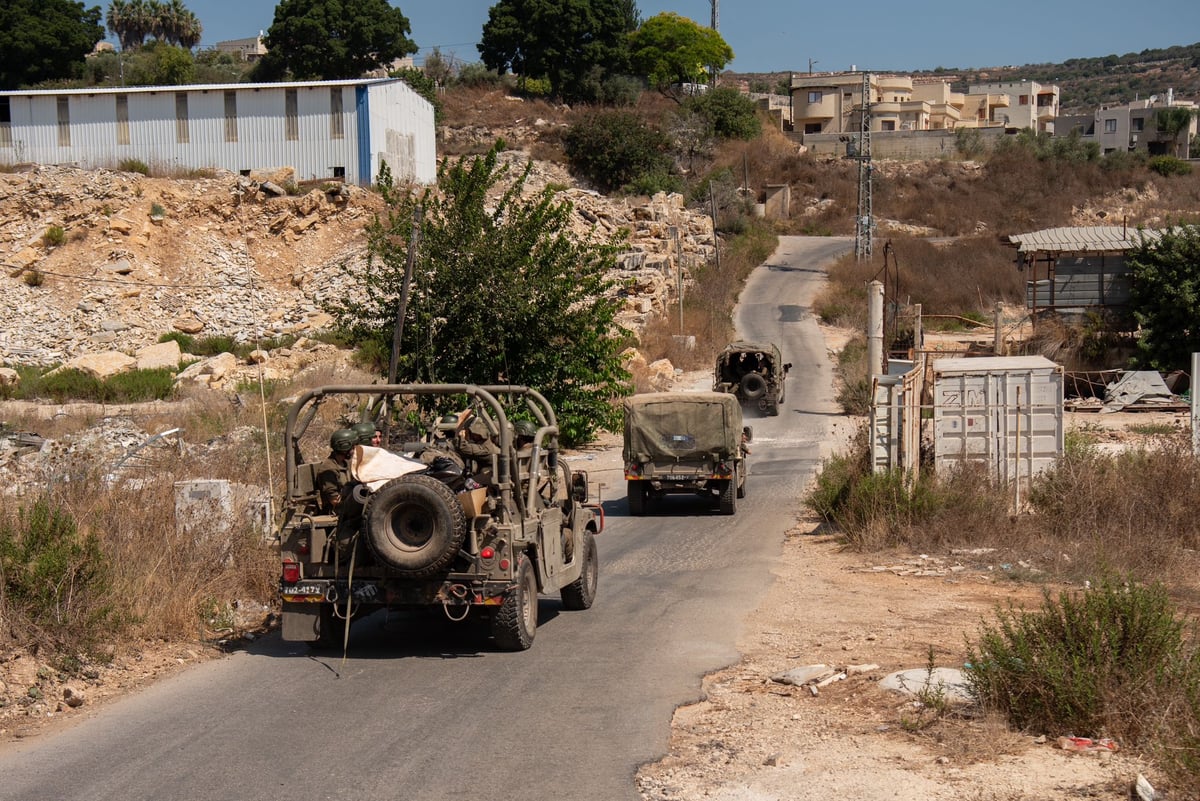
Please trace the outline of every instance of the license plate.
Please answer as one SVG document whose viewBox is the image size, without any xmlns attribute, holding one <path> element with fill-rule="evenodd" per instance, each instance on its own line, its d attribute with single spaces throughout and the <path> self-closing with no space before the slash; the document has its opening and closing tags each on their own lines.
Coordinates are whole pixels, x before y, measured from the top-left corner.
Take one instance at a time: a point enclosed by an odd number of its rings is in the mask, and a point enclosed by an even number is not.
<svg viewBox="0 0 1200 801">
<path fill-rule="evenodd" d="M 312 585 L 299 584 L 293 587 L 288 587 L 284 589 L 282 594 L 292 596 L 324 596 L 324 588 L 320 585 L 310 584 Z"/>
<path fill-rule="evenodd" d="M 678 475 L 668 474 L 663 477 L 663 480 L 672 481 L 688 481 L 695 480 L 697 476 L 689 475 Z"/>
</svg>

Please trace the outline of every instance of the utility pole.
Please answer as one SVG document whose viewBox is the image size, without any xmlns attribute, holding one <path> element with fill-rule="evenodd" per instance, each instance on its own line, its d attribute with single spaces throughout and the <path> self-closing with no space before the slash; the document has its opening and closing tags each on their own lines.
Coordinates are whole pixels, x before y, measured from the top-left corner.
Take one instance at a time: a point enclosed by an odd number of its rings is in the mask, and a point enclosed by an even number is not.
<svg viewBox="0 0 1200 801">
<path fill-rule="evenodd" d="M 719 25 L 719 0 L 710 0 L 711 4 L 711 29 L 717 32 Z M 715 88 L 717 84 L 717 65 L 710 65 L 710 86 Z"/>
<path fill-rule="evenodd" d="M 860 122 L 860 133 L 856 158 L 858 162 L 858 210 L 855 233 L 855 255 L 857 260 L 869 259 L 872 254 L 872 244 L 874 225 L 872 205 L 871 125 L 870 73 L 864 71 L 862 88 Z"/>
<path fill-rule="evenodd" d="M 820 63 L 817 59 L 808 58 L 808 74 L 811 75 L 813 74 L 813 68 L 814 64 Z"/>
</svg>

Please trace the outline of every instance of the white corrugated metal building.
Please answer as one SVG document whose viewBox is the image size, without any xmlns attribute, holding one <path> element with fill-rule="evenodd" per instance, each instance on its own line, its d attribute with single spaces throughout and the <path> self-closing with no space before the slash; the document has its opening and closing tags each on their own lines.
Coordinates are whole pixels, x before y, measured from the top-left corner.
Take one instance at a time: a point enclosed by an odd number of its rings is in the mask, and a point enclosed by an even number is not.
<svg viewBox="0 0 1200 801">
<path fill-rule="evenodd" d="M 138 159 L 157 172 L 218 167 L 247 175 L 249 171 L 293 167 L 299 180 L 340 179 L 363 186 L 373 183 L 384 159 L 396 179 L 432 183 L 436 177 L 436 137 L 433 106 L 398 78 L 336 81 L 8 91 L 0 93 L 0 163 L 72 164 L 89 168 L 114 168 L 127 159 Z"/>
</svg>

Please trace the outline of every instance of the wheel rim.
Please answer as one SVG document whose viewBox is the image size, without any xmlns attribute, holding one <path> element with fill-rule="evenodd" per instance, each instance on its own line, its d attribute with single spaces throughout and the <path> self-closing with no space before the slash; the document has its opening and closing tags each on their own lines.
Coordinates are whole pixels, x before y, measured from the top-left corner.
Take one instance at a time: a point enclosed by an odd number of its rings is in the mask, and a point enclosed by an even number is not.
<svg viewBox="0 0 1200 801">
<path fill-rule="evenodd" d="M 397 507 L 391 514 L 390 529 L 397 545 L 408 550 L 418 550 L 428 544 L 434 536 L 438 523 L 435 517 L 419 504 L 404 504 Z"/>
<path fill-rule="evenodd" d="M 532 580 L 532 573 L 528 573 L 525 581 L 525 585 L 521 605 L 521 614 L 524 627 L 527 632 L 532 632 L 536 623 L 536 616 L 537 596 L 536 583 Z"/>
</svg>

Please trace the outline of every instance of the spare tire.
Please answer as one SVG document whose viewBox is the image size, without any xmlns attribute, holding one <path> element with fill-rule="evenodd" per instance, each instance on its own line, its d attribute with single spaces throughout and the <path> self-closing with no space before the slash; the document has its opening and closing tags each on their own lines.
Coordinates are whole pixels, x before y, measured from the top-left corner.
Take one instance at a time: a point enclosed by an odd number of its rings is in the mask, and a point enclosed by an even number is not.
<svg viewBox="0 0 1200 801">
<path fill-rule="evenodd" d="M 369 547 L 379 560 L 409 578 L 426 578 L 447 569 L 465 540 L 467 529 L 466 513 L 452 490 L 443 483 L 427 475 L 409 474 L 388 482 L 372 494 L 364 510 L 365 530 Z"/>
<path fill-rule="evenodd" d="M 760 374 L 755 372 L 751 372 L 744 375 L 741 380 L 740 385 L 741 393 L 746 400 L 755 400 L 765 395 L 767 388 L 767 383 L 765 378 Z"/>
</svg>

